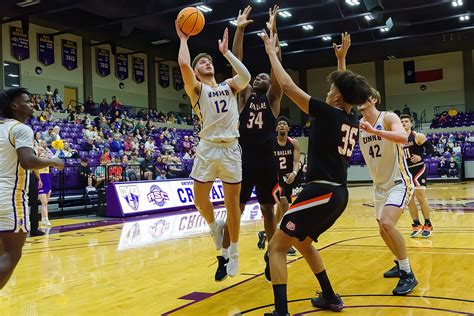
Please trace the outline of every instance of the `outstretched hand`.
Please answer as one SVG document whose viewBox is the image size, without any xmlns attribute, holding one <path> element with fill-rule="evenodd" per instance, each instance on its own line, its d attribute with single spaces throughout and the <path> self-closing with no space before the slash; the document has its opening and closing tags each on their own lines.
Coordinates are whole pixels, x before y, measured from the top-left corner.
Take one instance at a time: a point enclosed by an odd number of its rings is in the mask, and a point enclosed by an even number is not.
<svg viewBox="0 0 474 316">
<path fill-rule="evenodd" d="M 339 59 L 345 58 L 347 54 L 349 48 L 351 44 L 351 35 L 346 32 L 341 34 L 341 45 L 337 45 L 336 43 L 333 43 L 333 47 L 335 52 L 336 57 Z"/>
<path fill-rule="evenodd" d="M 277 16 L 279 8 L 279 6 L 278 5 L 274 5 L 273 8 L 269 8 L 269 19 L 267 23 L 266 21 L 266 24 L 268 31 L 276 33 L 277 32 L 276 21 Z"/>
<path fill-rule="evenodd" d="M 242 13 L 242 10 L 239 10 L 239 14 L 238 14 L 236 27 L 238 28 L 245 29 L 246 26 L 253 22 L 253 20 L 249 19 L 249 15 L 252 10 L 252 8 L 251 6 L 247 6 L 243 11 Z"/>
<path fill-rule="evenodd" d="M 224 55 L 227 53 L 228 49 L 228 29 L 227 27 L 224 31 L 223 38 L 218 40 L 219 51 Z"/>
<path fill-rule="evenodd" d="M 276 54 L 278 50 L 277 49 L 276 45 L 277 39 L 277 35 L 273 32 L 271 31 L 269 36 L 265 30 L 262 30 L 259 34 L 259 35 L 262 39 L 265 45 L 265 49 L 268 55 L 269 54 L 275 53 Z"/>
<path fill-rule="evenodd" d="M 175 20 L 175 25 L 177 34 L 181 41 L 182 40 L 187 40 L 189 39 L 189 35 L 187 35 L 181 31 L 179 24 L 177 20 Z"/>
<path fill-rule="evenodd" d="M 368 133 L 373 134 L 375 134 L 376 130 L 375 129 L 372 125 L 372 124 L 367 121 L 363 120 L 360 123 L 360 128 Z"/>
</svg>

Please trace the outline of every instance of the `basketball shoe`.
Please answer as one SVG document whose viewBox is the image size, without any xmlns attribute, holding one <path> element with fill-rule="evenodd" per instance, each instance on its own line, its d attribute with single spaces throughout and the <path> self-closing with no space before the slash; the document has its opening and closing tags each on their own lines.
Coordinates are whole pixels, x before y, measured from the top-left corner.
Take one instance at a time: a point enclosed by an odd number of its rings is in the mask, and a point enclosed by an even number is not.
<svg viewBox="0 0 474 316">
<path fill-rule="evenodd" d="M 264 257 L 265 265 L 265 269 L 264 271 L 265 277 L 267 281 L 271 282 L 270 266 L 269 263 L 269 256 L 268 251 L 266 251 Z"/>
<path fill-rule="evenodd" d="M 222 256 L 217 256 L 218 262 L 218 266 L 217 270 L 215 274 L 215 281 L 218 282 L 222 281 L 227 278 L 227 270 L 226 265 L 228 264 L 229 260 L 230 259 L 226 259 Z"/>
<path fill-rule="evenodd" d="M 411 238 L 415 237 L 421 233 L 422 233 L 423 229 L 423 226 L 422 225 L 412 224 L 412 231 L 410 235 Z"/>
<path fill-rule="evenodd" d="M 239 267 L 238 258 L 239 257 L 238 253 L 230 253 L 229 260 L 227 264 L 226 265 L 226 271 L 228 276 L 233 277 L 237 275 Z"/>
<path fill-rule="evenodd" d="M 287 252 L 287 255 L 290 256 L 296 256 L 296 250 L 292 247 L 290 247 Z"/>
<path fill-rule="evenodd" d="M 433 228 L 432 225 L 427 225 L 426 223 L 423 227 L 423 229 L 421 235 L 422 237 L 427 238 L 431 236 Z"/>
<path fill-rule="evenodd" d="M 340 312 L 344 308 L 344 304 L 339 294 L 335 294 L 330 298 L 326 298 L 324 297 L 322 292 L 318 292 L 316 297 L 311 299 L 311 304 L 315 307 L 320 308 L 326 310 L 330 310 L 336 312 Z"/>
<path fill-rule="evenodd" d="M 259 238 L 257 245 L 258 249 L 265 249 L 266 234 L 265 231 L 259 231 L 258 234 L 258 240 Z"/>
<path fill-rule="evenodd" d="M 413 273 L 413 272 L 408 273 L 404 270 L 400 270 L 400 279 L 396 287 L 395 287 L 392 292 L 394 296 L 395 295 L 399 296 L 408 294 L 413 291 L 413 290 L 417 285 L 418 283 Z"/>
<path fill-rule="evenodd" d="M 396 264 L 394 267 L 387 271 L 383 274 L 384 278 L 399 278 L 400 276 L 399 264 L 397 260 L 394 260 L 395 264 Z"/>
</svg>

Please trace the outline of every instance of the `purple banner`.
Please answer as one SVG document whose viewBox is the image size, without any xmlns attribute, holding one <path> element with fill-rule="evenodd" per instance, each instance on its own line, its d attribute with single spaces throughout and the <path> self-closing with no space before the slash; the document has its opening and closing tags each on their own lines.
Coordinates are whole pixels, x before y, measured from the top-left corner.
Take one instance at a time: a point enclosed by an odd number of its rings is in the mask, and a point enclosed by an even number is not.
<svg viewBox="0 0 474 316">
<path fill-rule="evenodd" d="M 11 25 L 10 29 L 10 33 L 11 55 L 19 61 L 29 59 L 30 55 L 29 48 L 29 41 L 28 34 L 24 32 L 22 28 L 12 27 Z"/>
<path fill-rule="evenodd" d="M 100 48 L 96 48 L 96 70 L 99 75 L 103 77 L 110 75 L 110 53 L 108 50 Z"/>
<path fill-rule="evenodd" d="M 169 86 L 170 82 L 170 69 L 169 65 L 163 63 L 159 63 L 159 83 L 161 87 L 166 88 Z"/>
<path fill-rule="evenodd" d="M 173 87 L 178 91 L 184 88 L 184 84 L 182 78 L 181 72 L 179 67 L 173 67 Z"/>
<path fill-rule="evenodd" d="M 46 34 L 37 33 L 38 61 L 45 65 L 46 66 L 53 64 L 54 64 L 55 60 L 54 51 L 54 37 L 50 35 Z"/>
<path fill-rule="evenodd" d="M 145 69 L 145 64 L 144 59 L 136 57 L 134 57 L 133 60 L 133 80 L 138 83 L 141 83 L 145 81 L 145 73 L 144 75 Z"/>
<path fill-rule="evenodd" d="M 127 79 L 129 75 L 128 68 L 128 55 L 122 54 L 117 54 L 116 57 L 116 75 L 118 79 L 123 80 Z"/>
<path fill-rule="evenodd" d="M 62 39 L 62 65 L 69 70 L 73 70 L 77 68 L 78 67 L 77 58 L 77 42 Z"/>
</svg>

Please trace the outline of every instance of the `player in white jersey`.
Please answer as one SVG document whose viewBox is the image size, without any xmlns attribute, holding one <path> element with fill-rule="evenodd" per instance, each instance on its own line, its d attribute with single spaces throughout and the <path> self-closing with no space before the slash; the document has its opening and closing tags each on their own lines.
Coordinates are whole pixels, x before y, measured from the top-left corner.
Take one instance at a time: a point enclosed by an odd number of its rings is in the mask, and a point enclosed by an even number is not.
<svg viewBox="0 0 474 316">
<path fill-rule="evenodd" d="M 191 175 L 194 180 L 194 189 L 195 205 L 208 224 L 214 239 L 216 250 L 221 250 L 222 244 L 224 221 L 215 219 L 213 206 L 209 198 L 209 194 L 215 179 L 220 178 L 223 183 L 225 205 L 227 210 L 227 224 L 230 236 L 229 257 L 229 262 L 226 267 L 228 276 L 234 277 L 238 271 L 238 242 L 240 226 L 240 210 L 239 199 L 242 176 L 241 157 L 241 151 L 238 141 L 239 133 L 238 129 L 239 115 L 236 94 L 247 86 L 250 81 L 250 73 L 242 63 L 228 49 L 228 31 L 226 27 L 223 37 L 219 42 L 219 50 L 231 65 L 235 71 L 237 75 L 219 84 L 215 81 L 212 57 L 207 54 L 200 54 L 191 62 L 187 41 L 189 37 L 181 31 L 176 20 L 176 30 L 180 40 L 180 46 L 178 59 L 184 83 L 186 93 L 190 98 L 194 109 L 201 121 L 202 127 L 200 134 L 200 140 L 197 150 Z"/>
<path fill-rule="evenodd" d="M 418 283 L 411 269 L 404 239 L 396 227 L 398 221 L 404 209 L 408 204 L 414 191 L 414 184 L 406 163 L 402 146 L 407 142 L 407 135 L 398 116 L 392 112 L 378 111 L 375 106 L 380 103 L 380 94 L 373 88 L 373 95 L 371 99 L 358 107 L 363 115 L 360 125 L 359 143 L 363 155 L 374 183 L 374 201 L 376 214 L 381 236 L 396 258 L 396 266 L 385 273 L 383 277 L 401 277 L 398 283 L 391 293 L 395 295 L 405 295 L 411 292 Z"/>
<path fill-rule="evenodd" d="M 33 114 L 34 108 L 28 92 L 22 88 L 14 88 L 0 93 L 0 244 L 0 289 L 4 288 L 21 256 L 22 248 L 29 230 L 28 205 L 28 186 L 29 174 L 27 170 L 44 168 L 50 166 L 62 168 L 64 163 L 59 158 L 51 159 L 36 158 L 33 148 L 33 131 L 23 123 Z"/>
</svg>

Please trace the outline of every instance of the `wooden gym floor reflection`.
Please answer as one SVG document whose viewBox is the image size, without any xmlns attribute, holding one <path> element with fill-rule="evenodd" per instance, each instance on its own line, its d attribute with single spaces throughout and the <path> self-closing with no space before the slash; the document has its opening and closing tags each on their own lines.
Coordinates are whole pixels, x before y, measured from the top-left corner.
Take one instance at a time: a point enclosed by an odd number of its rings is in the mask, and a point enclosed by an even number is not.
<svg viewBox="0 0 474 316">
<path fill-rule="evenodd" d="M 214 282 L 217 255 L 203 219 L 194 211 L 128 220 L 70 219 L 54 220 L 49 236 L 28 239 L 21 261 L 9 283 L 0 293 L 0 315 L 233 315 L 239 313 L 246 315 L 260 315 L 273 309 L 273 298 L 271 286 L 262 274 L 264 268 L 263 251 L 256 248 L 257 233 L 263 226 L 258 206 L 250 205 L 243 216 L 240 246 L 240 275 L 218 283 Z M 351 188 L 348 208 L 335 225 L 321 237 L 318 246 L 335 289 L 342 296 L 346 306 L 345 315 L 427 315 L 474 314 L 474 183 L 460 184 L 432 184 L 427 192 L 428 199 L 434 210 L 431 216 L 435 233 L 429 238 L 409 238 L 411 218 L 406 211 L 398 225 L 405 236 L 411 263 L 420 284 L 408 297 L 394 297 L 390 293 L 397 280 L 382 278 L 383 272 L 393 266 L 393 258 L 379 236 L 371 205 L 373 194 L 370 186 Z M 319 287 L 301 255 L 288 258 L 289 281 L 288 292 L 290 313 L 297 315 L 316 315 L 333 314 L 313 308 L 309 301 Z M 226 215 L 222 208 L 217 210 L 219 218 Z"/>
</svg>

